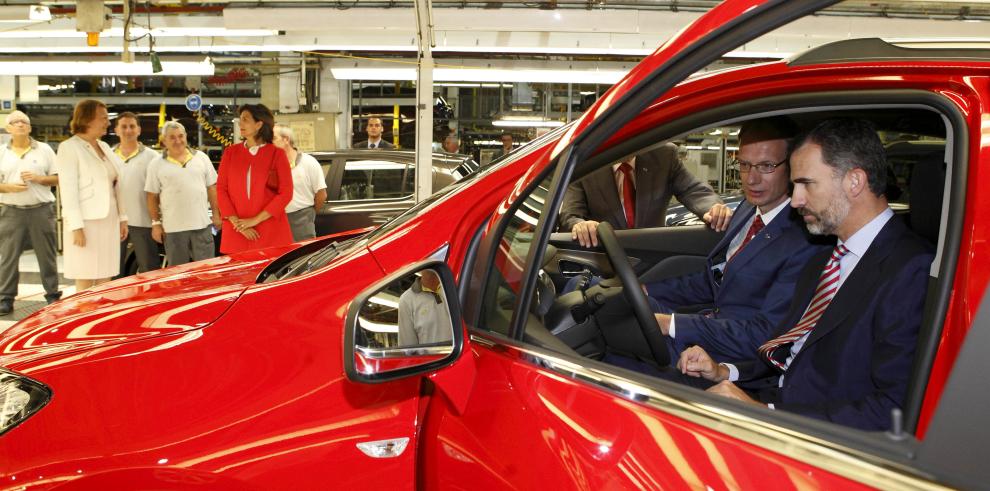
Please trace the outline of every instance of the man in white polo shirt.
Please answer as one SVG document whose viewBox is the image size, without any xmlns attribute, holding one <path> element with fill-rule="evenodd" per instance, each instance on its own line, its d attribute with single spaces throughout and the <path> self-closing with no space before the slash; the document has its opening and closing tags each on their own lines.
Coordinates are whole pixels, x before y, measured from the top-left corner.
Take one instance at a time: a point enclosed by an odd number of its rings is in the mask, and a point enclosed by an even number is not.
<svg viewBox="0 0 990 491">
<path fill-rule="evenodd" d="M 209 158 L 202 152 L 187 148 L 185 128 L 178 121 L 168 121 L 162 128 L 163 141 L 166 149 L 162 156 L 155 160 L 149 168 L 145 187 L 152 228 L 152 237 L 160 243 L 164 241 L 168 265 L 172 266 L 214 257 L 214 238 L 210 226 L 219 228 L 221 224 L 216 191 L 217 174 Z M 212 208 L 212 219 L 209 212 Z"/>
<path fill-rule="evenodd" d="M 326 181 L 320 164 L 313 156 L 298 151 L 295 145 L 292 129 L 284 124 L 275 124 L 273 144 L 285 152 L 291 167 L 293 183 L 293 198 L 285 208 L 295 242 L 315 237 L 315 215 L 325 203 L 327 198 Z"/>
<path fill-rule="evenodd" d="M 121 276 L 127 276 L 125 265 L 128 241 L 133 247 L 139 272 L 144 272 L 159 268 L 161 264 L 158 247 L 151 235 L 151 220 L 148 210 L 145 188 L 148 168 L 151 162 L 159 157 L 158 153 L 140 143 L 138 139 L 141 134 L 141 129 L 137 116 L 130 112 L 123 112 L 116 119 L 115 132 L 121 142 L 113 149 L 124 163 L 121 174 L 121 193 L 128 216 L 128 236 L 121 244 Z"/>
<path fill-rule="evenodd" d="M 55 152 L 46 144 L 37 142 L 30 137 L 31 129 L 30 119 L 22 111 L 14 111 L 6 116 L 6 130 L 11 136 L 10 142 L 0 148 L 0 315 L 10 314 L 18 291 L 19 275 L 18 265 L 25 241 L 29 239 L 37 257 L 46 299 L 49 304 L 59 299 L 56 247 L 54 197 L 51 188 L 58 184 L 54 166 Z"/>
</svg>

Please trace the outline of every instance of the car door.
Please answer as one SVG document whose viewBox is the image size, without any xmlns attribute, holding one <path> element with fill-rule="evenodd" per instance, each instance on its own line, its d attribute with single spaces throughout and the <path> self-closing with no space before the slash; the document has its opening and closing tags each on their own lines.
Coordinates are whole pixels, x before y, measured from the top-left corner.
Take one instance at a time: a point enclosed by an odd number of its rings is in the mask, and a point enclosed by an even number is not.
<svg viewBox="0 0 990 491">
<path fill-rule="evenodd" d="M 764 2 L 727 1 L 670 40 L 583 117 L 558 143 L 553 164 L 532 170 L 494 216 L 481 245 L 464 291 L 465 321 L 470 327 L 470 349 L 457 364 L 473 364 L 476 374 L 466 403 L 435 399 L 424 419 L 419 484 L 425 487 L 486 489 L 499 488 L 655 489 L 822 488 L 854 489 L 880 485 L 897 475 L 880 473 L 857 480 L 848 477 L 856 472 L 837 472 L 836 461 L 815 458 L 815 448 L 802 441 L 784 439 L 768 444 L 769 435 L 754 427 L 724 426 L 716 411 L 703 410 L 705 395 L 690 394 L 687 388 L 672 387 L 662 393 L 639 381 L 643 376 L 620 369 L 603 370 L 594 361 L 578 362 L 570 349 L 555 339 L 531 312 L 536 286 L 565 183 L 613 133 L 669 87 L 725 51 L 761 33 L 831 3 L 811 1 Z M 742 443 L 764 439 L 761 446 Z M 768 451 L 778 442 L 782 450 Z"/>
<path fill-rule="evenodd" d="M 411 206 L 414 202 L 412 195 L 413 172 L 410 163 L 367 154 L 359 156 L 345 156 L 335 163 L 340 169 L 335 181 L 336 185 L 326 206 L 316 218 L 317 235 L 321 235 L 378 225 Z"/>
</svg>

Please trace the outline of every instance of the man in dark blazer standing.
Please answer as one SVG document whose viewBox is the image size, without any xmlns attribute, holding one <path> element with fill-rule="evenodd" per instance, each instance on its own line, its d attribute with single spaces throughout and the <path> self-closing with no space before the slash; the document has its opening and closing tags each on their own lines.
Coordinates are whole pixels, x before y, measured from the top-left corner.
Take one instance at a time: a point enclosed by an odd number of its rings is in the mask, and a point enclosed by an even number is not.
<svg viewBox="0 0 990 491">
<path fill-rule="evenodd" d="M 565 195 L 560 214 L 560 223 L 563 230 L 572 232 L 572 237 L 583 246 L 597 246 L 596 224 L 605 220 L 616 229 L 664 227 L 666 211 L 672 196 L 697 215 L 704 218 L 716 231 L 724 231 L 732 213 L 721 201 L 711 187 L 699 180 L 684 168 L 677 155 L 677 148 L 672 144 L 665 144 L 656 148 L 594 172 L 570 185 Z M 632 182 L 630 187 L 625 186 L 624 182 Z M 628 221 L 630 216 L 634 220 L 631 225 Z"/>
<path fill-rule="evenodd" d="M 383 130 L 383 124 L 381 119 L 376 117 L 369 118 L 365 128 L 368 135 L 368 139 L 364 141 L 357 143 L 352 147 L 355 149 L 391 149 L 395 148 L 392 144 L 382 138 Z"/>
<path fill-rule="evenodd" d="M 775 117 L 750 121 L 743 124 L 739 134 L 739 149 L 736 160 L 740 173 L 745 200 L 732 216 L 727 233 L 707 257 L 707 267 L 704 271 L 645 284 L 648 293 L 655 303 L 656 317 L 662 333 L 668 337 L 674 359 L 689 345 L 700 345 L 717 361 L 745 360 L 772 335 L 776 325 L 787 313 L 792 293 L 800 273 L 811 257 L 829 247 L 830 240 L 811 236 L 805 229 L 802 217 L 790 207 L 788 161 L 790 146 L 797 135 L 797 126 L 787 117 Z M 705 305 L 710 307 L 699 313 L 674 313 L 679 307 Z"/>
<path fill-rule="evenodd" d="M 788 411 L 865 430 L 880 431 L 892 428 L 891 410 L 904 405 L 913 362 L 933 255 L 930 246 L 893 214 L 885 199 L 886 165 L 884 149 L 872 124 L 863 120 L 835 119 L 821 122 L 800 142 L 791 158 L 791 178 L 794 188 L 791 206 L 801 211 L 810 233 L 837 236 L 838 242 L 833 250 L 815 256 L 801 274 L 787 315 L 770 338 L 745 361 L 733 364 L 717 363 L 699 346 L 683 351 L 676 367 L 683 375 L 708 380 L 710 392 L 776 410 Z"/>
</svg>

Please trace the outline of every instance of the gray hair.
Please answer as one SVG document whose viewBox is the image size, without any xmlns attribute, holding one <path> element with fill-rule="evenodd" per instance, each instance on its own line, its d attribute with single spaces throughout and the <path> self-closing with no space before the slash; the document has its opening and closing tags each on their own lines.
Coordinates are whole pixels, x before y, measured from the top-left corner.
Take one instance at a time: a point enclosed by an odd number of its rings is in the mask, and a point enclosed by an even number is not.
<svg viewBox="0 0 990 491">
<path fill-rule="evenodd" d="M 181 130 L 183 134 L 187 134 L 185 127 L 178 121 L 172 120 L 164 123 L 161 129 L 161 135 L 163 136 L 167 135 L 170 131 Z"/>
<path fill-rule="evenodd" d="M 295 148 L 294 134 L 291 127 L 282 123 L 276 123 L 274 126 L 274 131 L 275 135 L 287 138 L 291 147 Z"/>
<path fill-rule="evenodd" d="M 27 121 L 30 125 L 30 118 L 23 112 L 19 110 L 14 110 L 6 116 L 5 121 L 5 125 L 9 125 L 16 121 Z"/>
</svg>

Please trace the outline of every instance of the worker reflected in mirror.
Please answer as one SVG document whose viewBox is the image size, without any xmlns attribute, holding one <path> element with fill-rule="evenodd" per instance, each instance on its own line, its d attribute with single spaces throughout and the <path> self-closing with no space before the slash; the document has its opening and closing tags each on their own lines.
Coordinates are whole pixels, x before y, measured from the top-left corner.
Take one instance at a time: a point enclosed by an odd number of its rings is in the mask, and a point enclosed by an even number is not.
<svg viewBox="0 0 990 491">
<path fill-rule="evenodd" d="M 398 313 L 399 335 L 399 346 L 405 346 L 428 345 L 452 341 L 453 331 L 449 310 L 439 276 L 435 270 L 428 269 L 418 272 L 419 276 L 407 290 L 400 296 Z"/>
</svg>

